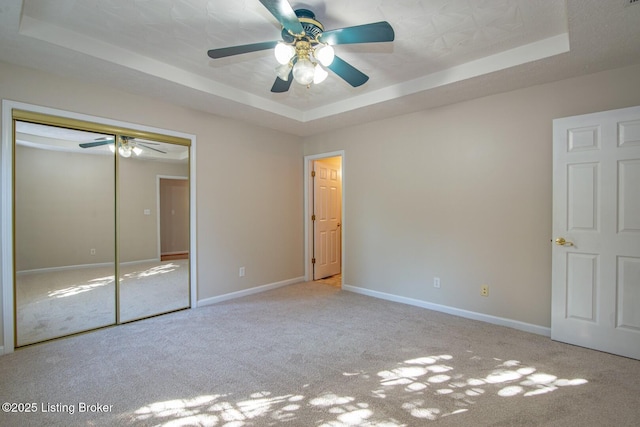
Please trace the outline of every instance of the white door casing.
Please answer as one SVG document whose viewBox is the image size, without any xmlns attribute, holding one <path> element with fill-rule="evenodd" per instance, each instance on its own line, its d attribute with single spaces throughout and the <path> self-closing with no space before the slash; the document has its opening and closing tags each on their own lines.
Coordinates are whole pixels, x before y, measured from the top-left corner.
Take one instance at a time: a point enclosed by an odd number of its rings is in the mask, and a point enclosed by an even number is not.
<svg viewBox="0 0 640 427">
<path fill-rule="evenodd" d="M 552 268 L 552 339 L 633 358 L 640 359 L 640 106 L 624 109 L 553 120 L 553 237 Z M 560 238 L 567 239 L 564 245 L 554 241 Z"/>
<path fill-rule="evenodd" d="M 315 222 L 313 220 L 314 232 L 314 255 L 315 261 L 313 279 L 317 280 L 341 273 L 341 166 L 338 157 L 338 161 L 327 159 L 313 161 L 313 169 L 316 175 L 313 179 L 314 187 L 313 193 Z"/>
</svg>

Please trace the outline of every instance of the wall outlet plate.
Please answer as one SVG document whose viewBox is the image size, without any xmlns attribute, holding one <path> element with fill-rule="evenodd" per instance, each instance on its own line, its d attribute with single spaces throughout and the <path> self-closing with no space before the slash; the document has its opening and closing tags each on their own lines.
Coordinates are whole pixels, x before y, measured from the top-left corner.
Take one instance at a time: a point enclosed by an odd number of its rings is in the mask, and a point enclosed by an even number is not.
<svg viewBox="0 0 640 427">
<path fill-rule="evenodd" d="M 487 285 L 483 285 L 481 286 L 481 290 L 480 292 L 481 296 L 487 297 L 489 294 L 489 286 Z"/>
</svg>

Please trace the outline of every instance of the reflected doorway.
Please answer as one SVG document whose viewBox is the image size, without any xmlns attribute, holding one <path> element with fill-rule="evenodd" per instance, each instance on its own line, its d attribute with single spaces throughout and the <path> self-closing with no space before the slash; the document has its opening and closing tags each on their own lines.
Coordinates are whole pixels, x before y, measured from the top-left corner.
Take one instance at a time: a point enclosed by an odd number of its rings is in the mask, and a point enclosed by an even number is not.
<svg viewBox="0 0 640 427">
<path fill-rule="evenodd" d="M 158 176 L 159 221 L 160 251 L 160 257 L 161 261 L 188 259 L 189 253 L 189 185 L 187 177 L 172 177 Z"/>
</svg>

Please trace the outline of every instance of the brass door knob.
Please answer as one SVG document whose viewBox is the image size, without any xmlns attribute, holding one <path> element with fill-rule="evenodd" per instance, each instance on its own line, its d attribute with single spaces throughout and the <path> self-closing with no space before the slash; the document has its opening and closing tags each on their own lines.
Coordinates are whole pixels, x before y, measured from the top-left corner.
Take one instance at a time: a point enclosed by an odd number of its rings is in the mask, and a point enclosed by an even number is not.
<svg viewBox="0 0 640 427">
<path fill-rule="evenodd" d="M 573 242 L 566 241 L 563 237 L 560 237 L 555 240 L 555 242 L 556 244 L 562 246 L 572 246 L 574 245 Z"/>
</svg>

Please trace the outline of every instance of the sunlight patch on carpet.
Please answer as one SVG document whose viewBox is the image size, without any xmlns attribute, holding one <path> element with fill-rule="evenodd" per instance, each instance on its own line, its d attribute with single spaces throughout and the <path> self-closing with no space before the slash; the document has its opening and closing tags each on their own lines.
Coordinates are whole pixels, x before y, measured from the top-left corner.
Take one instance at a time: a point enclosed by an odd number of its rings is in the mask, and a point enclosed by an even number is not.
<svg viewBox="0 0 640 427">
<path fill-rule="evenodd" d="M 124 278 L 131 279 L 139 279 L 154 276 L 160 274 L 164 274 L 169 273 L 181 267 L 180 265 L 173 263 L 167 263 L 161 265 L 155 266 L 144 270 L 131 272 L 131 273 L 124 274 Z"/>
<path fill-rule="evenodd" d="M 108 285 L 114 282 L 114 276 L 108 276 L 106 277 L 98 278 L 90 280 L 85 284 L 74 285 L 66 288 L 61 289 L 57 289 L 47 293 L 48 297 L 53 298 L 62 298 L 76 295 L 82 293 L 94 290 L 94 289 Z"/>
<path fill-rule="evenodd" d="M 432 421 L 473 411 L 474 406 L 481 405 L 486 396 L 497 396 L 506 398 L 531 397 L 553 392 L 563 387 L 581 386 L 589 382 L 581 378 L 569 379 L 545 372 L 516 360 L 503 361 L 496 358 L 484 358 L 473 356 L 457 364 L 464 368 L 470 360 L 475 365 L 484 363 L 486 375 L 481 378 L 468 377 L 457 367 L 455 357 L 448 355 L 436 355 L 410 359 L 373 375 L 364 371 L 343 372 L 343 377 L 360 384 L 353 384 L 353 390 L 371 390 L 365 394 L 344 395 L 334 391 L 315 396 L 305 396 L 298 394 L 274 395 L 268 391 L 253 393 L 248 398 L 232 402 L 228 395 L 212 395 L 154 403 L 135 411 L 135 420 L 158 423 L 165 426 L 204 425 L 235 427 L 254 425 L 259 418 L 270 422 L 309 423 L 321 427 L 369 426 L 374 427 L 398 427 L 408 425 L 395 419 L 385 419 L 376 413 L 377 401 L 386 400 L 398 403 L 401 409 L 410 417 L 416 420 Z M 345 385 L 337 382 L 336 390 Z"/>
</svg>

